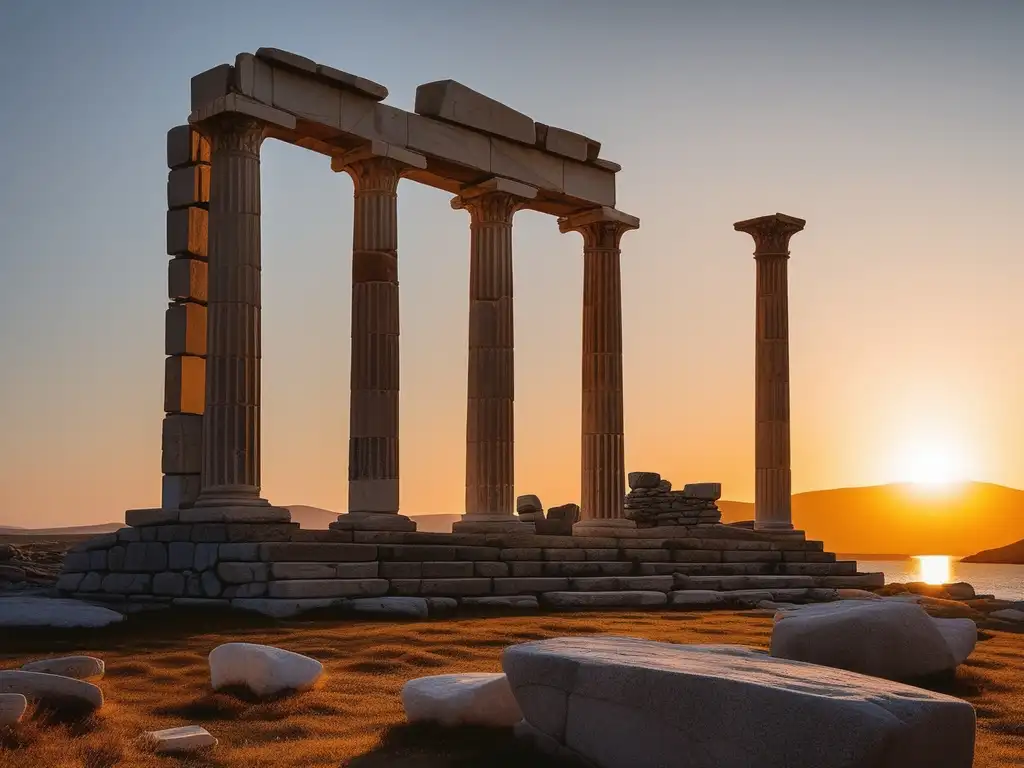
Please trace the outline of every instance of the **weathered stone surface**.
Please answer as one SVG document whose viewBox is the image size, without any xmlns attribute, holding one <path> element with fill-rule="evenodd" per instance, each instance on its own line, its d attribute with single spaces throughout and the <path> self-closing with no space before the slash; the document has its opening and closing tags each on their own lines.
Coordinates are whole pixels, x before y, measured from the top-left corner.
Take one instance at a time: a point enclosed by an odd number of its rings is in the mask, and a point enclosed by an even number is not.
<svg viewBox="0 0 1024 768">
<path fill-rule="evenodd" d="M 171 599 L 172 605 L 180 607 L 195 610 L 218 610 L 230 607 L 231 601 L 226 599 L 218 598 L 184 597 Z"/>
<path fill-rule="evenodd" d="M 148 574 L 132 573 L 110 573 L 104 577 L 99 591 L 118 594 L 142 594 L 150 592 L 152 576 Z"/>
<path fill-rule="evenodd" d="M 26 697 L 22 694 L 18 693 L 0 693 L 0 727 L 8 726 L 19 721 L 26 711 L 28 702 Z"/>
<path fill-rule="evenodd" d="M 261 506 L 194 507 L 180 510 L 178 519 L 183 523 L 288 523 L 291 519 L 290 512 L 285 508 L 268 506 Z"/>
<path fill-rule="evenodd" d="M 220 545 L 218 552 L 219 558 L 226 561 L 242 561 L 242 562 L 259 560 L 259 544 L 255 543 L 225 543 Z"/>
<path fill-rule="evenodd" d="M 141 532 L 139 529 L 132 527 L 123 527 L 116 532 L 117 542 L 127 543 L 136 542 L 141 540 Z"/>
<path fill-rule="evenodd" d="M 970 655 L 977 638 L 977 627 L 971 619 L 937 619 L 930 616 L 918 605 L 906 602 L 850 600 L 809 606 L 776 614 L 771 641 L 771 654 L 777 657 L 841 668 L 888 679 L 905 680 L 954 669 Z"/>
<path fill-rule="evenodd" d="M 522 577 L 512 577 L 508 578 L 494 578 L 493 583 L 494 595 L 515 595 L 564 590 L 569 589 L 569 579 L 562 577 L 544 577 L 538 578 Z"/>
<path fill-rule="evenodd" d="M 685 497 L 702 500 L 715 501 L 721 498 L 721 483 L 689 483 L 685 484 L 682 492 Z"/>
<path fill-rule="evenodd" d="M 167 545 L 159 542 L 137 542 L 127 544 L 123 570 L 134 573 L 139 572 L 157 572 L 166 570 L 168 566 L 168 554 Z"/>
<path fill-rule="evenodd" d="M 427 618 L 429 611 L 427 599 L 417 597 L 383 596 L 385 597 L 357 598 L 350 600 L 345 604 L 345 608 L 356 613 L 394 617 L 417 618 Z"/>
<path fill-rule="evenodd" d="M 168 545 L 168 568 L 173 571 L 179 571 L 193 568 L 195 561 L 195 549 L 196 545 L 190 542 L 173 542 Z"/>
<path fill-rule="evenodd" d="M 466 608 L 495 608 L 521 610 L 536 610 L 540 607 L 537 597 L 533 595 L 509 595 L 493 596 L 469 597 L 462 598 L 461 603 Z"/>
<path fill-rule="evenodd" d="M 819 586 L 837 588 L 853 588 L 876 589 L 885 586 L 885 574 L 880 572 L 841 576 L 827 576 L 821 577 L 821 582 Z"/>
<path fill-rule="evenodd" d="M 494 727 L 512 727 L 522 719 L 522 714 L 503 673 L 463 673 L 416 678 L 407 682 L 400 693 L 408 722 L 435 722 L 448 727 L 471 725 Z"/>
<path fill-rule="evenodd" d="M 226 584 L 247 584 L 253 582 L 267 581 L 269 574 L 269 564 L 261 562 L 220 562 L 217 566 L 216 571 L 218 578 Z"/>
<path fill-rule="evenodd" d="M 69 552 L 65 557 L 63 565 L 63 569 L 65 573 L 82 573 L 90 570 L 90 564 L 91 560 L 89 552 Z"/>
<path fill-rule="evenodd" d="M 56 583 L 56 588 L 61 591 L 66 592 L 71 592 L 78 591 L 81 583 L 87 574 L 78 572 L 80 573 L 64 573 L 60 575 Z M 10 566 L 0 566 L 0 568 L 6 568 Z"/>
<path fill-rule="evenodd" d="M 1015 622 L 1024 622 L 1024 610 L 1021 610 L 1013 608 L 1007 608 L 989 612 L 988 617 L 1004 621 Z"/>
<path fill-rule="evenodd" d="M 602 145 L 595 140 L 574 132 L 536 122 L 536 144 L 547 151 L 582 162 L 597 160 Z"/>
<path fill-rule="evenodd" d="M 198 163 L 210 163 L 210 145 L 207 139 L 189 125 L 180 125 L 172 128 L 167 132 L 167 166 L 171 169 Z"/>
<path fill-rule="evenodd" d="M 659 576 L 625 576 L 575 577 L 569 580 L 572 589 L 594 592 L 620 590 L 658 591 L 667 592 L 673 589 L 675 579 L 670 575 L 663 575 Z"/>
<path fill-rule="evenodd" d="M 710 590 L 680 590 L 669 593 L 669 604 L 675 607 L 687 608 L 692 607 L 700 607 L 705 608 L 723 604 L 727 601 L 724 593 Z"/>
<path fill-rule="evenodd" d="M 143 732 L 143 740 L 150 745 L 154 752 L 170 754 L 194 752 L 195 751 L 212 747 L 218 745 L 218 740 L 202 727 L 193 725 L 153 731 Z"/>
<path fill-rule="evenodd" d="M 52 674 L 82 680 L 90 680 L 99 679 L 104 676 L 105 668 L 103 660 L 89 656 L 68 656 L 40 660 L 23 664 L 21 669 L 25 671 Z"/>
<path fill-rule="evenodd" d="M 799 765 L 820 768 L 894 768 L 941 765 L 945 768 L 970 768 L 973 757 L 975 715 L 972 706 L 958 699 L 872 677 L 769 657 L 752 649 L 734 646 L 687 646 L 629 638 L 584 636 L 554 639 L 512 646 L 503 651 L 502 664 L 527 723 L 602 768 L 652 768 L 675 765 L 684 754 L 689 768 L 786 768 Z"/>
<path fill-rule="evenodd" d="M 153 578 L 153 593 L 156 595 L 163 595 L 175 597 L 179 597 L 185 595 L 185 576 L 181 573 L 171 572 L 157 573 Z"/>
<path fill-rule="evenodd" d="M 385 86 L 362 77 L 358 76 L 324 65 L 317 65 L 317 74 L 335 84 L 376 101 L 383 101 L 388 95 L 388 90 Z"/>
<path fill-rule="evenodd" d="M 205 571 L 200 576 L 200 580 L 201 592 L 203 596 L 212 598 L 219 597 L 222 592 L 222 585 L 216 575 L 213 571 Z"/>
<path fill-rule="evenodd" d="M 485 578 L 441 578 L 429 579 L 423 578 L 420 583 L 420 593 L 425 596 L 468 596 L 489 594 L 492 589 L 492 580 Z"/>
<path fill-rule="evenodd" d="M 500 550 L 499 556 L 502 561 L 539 561 L 543 559 L 542 548 L 522 547 L 511 547 L 509 548 Z"/>
<path fill-rule="evenodd" d="M 628 485 L 631 490 L 646 488 L 657 489 L 661 481 L 661 477 L 659 473 L 651 472 L 630 472 L 628 475 Z"/>
<path fill-rule="evenodd" d="M 389 581 L 382 579 L 295 579 L 269 582 L 267 596 L 274 598 L 288 598 L 292 599 L 365 596 L 369 597 L 386 595 L 389 588 Z"/>
<path fill-rule="evenodd" d="M 191 541 L 198 543 L 223 543 L 227 542 L 227 530 L 228 526 L 220 523 L 208 523 L 204 524 L 197 524 L 192 526 Z"/>
<path fill-rule="evenodd" d="M 102 707 L 104 699 L 101 689 L 92 683 L 60 675 L 20 670 L 0 671 L 0 694 L 7 693 L 21 694 L 30 700 L 49 700 L 74 699 L 89 705 L 95 709 Z"/>
<path fill-rule="evenodd" d="M 542 593 L 541 598 L 542 603 L 554 608 L 592 608 L 615 607 L 658 606 L 667 604 L 667 596 L 664 592 L 645 591 L 573 592 L 554 591 Z"/>
<path fill-rule="evenodd" d="M 586 559 L 585 550 L 573 548 L 571 549 L 552 549 L 546 548 L 542 550 L 543 554 L 543 559 L 549 561 L 582 561 Z"/>
<path fill-rule="evenodd" d="M 246 643 L 229 643 L 218 646 L 209 654 L 209 661 L 212 687 L 216 690 L 233 685 L 245 686 L 258 696 L 268 696 L 286 691 L 303 691 L 313 687 L 323 674 L 323 666 L 317 661 L 306 656 L 270 646 Z"/>
<path fill-rule="evenodd" d="M 267 592 L 267 582 L 251 582 L 246 584 L 241 584 L 225 586 L 221 594 L 222 598 L 226 599 L 243 598 L 252 598 L 263 597 Z"/>
<path fill-rule="evenodd" d="M 164 417 L 162 436 L 162 471 L 166 474 L 197 474 L 201 472 L 202 456 L 202 417 L 194 414 L 171 414 Z M 126 522 L 132 524 L 126 517 Z"/>
<path fill-rule="evenodd" d="M 415 110 L 417 114 L 428 116 L 467 126 L 473 129 L 532 145 L 537 138 L 534 123 L 530 117 L 453 80 L 444 80 L 422 84 L 416 89 Z"/>
<path fill-rule="evenodd" d="M 168 175 L 167 188 L 167 206 L 171 209 L 177 209 L 209 203 L 210 179 L 210 165 L 195 165 L 171 170 Z"/>
<path fill-rule="evenodd" d="M 377 546 L 370 544 L 285 542 L 279 543 L 263 543 L 260 548 L 260 559 L 269 562 L 346 562 L 369 561 L 377 559 Z"/>
<path fill-rule="evenodd" d="M 202 207 L 194 206 L 175 210 L 169 210 L 166 215 L 166 253 L 171 256 L 204 260 L 208 259 L 208 211 Z"/>
<path fill-rule="evenodd" d="M 98 572 L 91 572 L 86 574 L 78 588 L 79 592 L 93 592 L 98 591 L 101 587 L 103 575 Z"/>
<path fill-rule="evenodd" d="M 525 513 L 543 513 L 544 508 L 538 496 L 531 494 L 517 496 L 516 504 L 517 514 L 522 515 Z"/>
<path fill-rule="evenodd" d="M 219 560 L 219 545 L 215 543 L 200 543 L 195 545 L 195 553 L 194 566 L 196 571 L 203 571 L 214 568 Z"/>
<path fill-rule="evenodd" d="M 313 610 L 318 610 L 340 606 L 344 604 L 346 598 L 304 598 L 300 599 L 254 598 L 235 598 L 230 601 L 231 606 L 240 610 L 245 610 L 258 613 L 276 618 L 288 618 Z"/>
<path fill-rule="evenodd" d="M 469 578 L 474 575 L 474 566 L 472 561 L 456 561 L 454 562 L 422 562 L 421 577 L 425 579 L 450 579 Z"/>
<path fill-rule="evenodd" d="M 509 577 L 509 564 L 502 562 L 477 561 L 473 563 L 473 576 L 489 578 L 498 577 Z"/>
<path fill-rule="evenodd" d="M 194 302 L 205 305 L 208 299 L 208 269 L 207 262 L 197 258 L 180 257 L 170 259 L 168 263 L 168 296 L 172 301 L 185 302 Z"/>
<path fill-rule="evenodd" d="M 165 359 L 164 396 L 164 410 L 168 413 L 182 413 L 199 414 L 203 413 L 205 404 L 205 359 L 197 356 L 176 354 Z M 198 495 L 198 480 L 196 475 L 165 475 L 161 501 L 162 509 L 178 509 L 186 499 L 190 503 L 195 501 Z M 189 482 L 193 487 L 195 494 L 190 493 Z"/>
<path fill-rule="evenodd" d="M 458 608 L 459 603 L 457 599 L 449 597 L 426 597 L 430 615 L 448 615 L 454 613 Z"/>
<path fill-rule="evenodd" d="M 137 509 L 127 510 L 125 514 L 125 521 L 128 526 L 135 527 L 140 527 L 169 524 L 178 522 L 178 509 L 158 509 L 150 508 L 148 509 Z"/>
</svg>

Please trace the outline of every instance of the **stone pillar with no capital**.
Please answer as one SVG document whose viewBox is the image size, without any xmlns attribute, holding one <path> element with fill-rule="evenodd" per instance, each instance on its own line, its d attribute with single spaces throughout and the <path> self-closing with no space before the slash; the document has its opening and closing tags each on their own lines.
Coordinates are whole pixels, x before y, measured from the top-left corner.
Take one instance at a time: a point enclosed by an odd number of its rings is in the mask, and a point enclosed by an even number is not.
<svg viewBox="0 0 1024 768">
<path fill-rule="evenodd" d="M 772 215 L 736 222 L 735 230 L 750 234 L 755 240 L 756 280 L 755 450 L 755 530 L 792 530 L 791 499 L 789 369 L 788 295 L 787 267 L 790 237 L 804 228 L 805 220 L 777 213 Z"/>
<path fill-rule="evenodd" d="M 453 525 L 453 532 L 488 532 L 509 531 L 532 532 L 534 524 L 519 521 L 514 515 L 514 377 L 512 221 L 514 214 L 536 195 L 536 188 L 506 179 L 495 178 L 463 190 L 451 203 L 454 209 L 464 209 L 470 213 L 470 303 L 468 369 L 465 515 Z"/>
<path fill-rule="evenodd" d="M 271 507 L 260 495 L 261 250 L 260 211 L 260 150 L 266 124 L 242 113 L 222 113 L 196 125 L 211 144 L 211 172 L 209 210 L 206 388 L 204 412 L 201 491 L 193 509 L 181 509 L 181 522 L 227 521 L 276 522 L 291 520 L 288 509 Z"/>
<path fill-rule="evenodd" d="M 561 233 L 579 232 L 584 240 L 582 379 L 582 486 L 580 531 L 592 525 L 634 527 L 634 522 L 624 518 L 625 481 L 624 472 L 624 441 L 620 243 L 623 233 L 639 228 L 639 219 L 611 208 L 604 207 L 580 212 L 558 220 Z"/>
<path fill-rule="evenodd" d="M 399 393 L 400 381 L 397 189 L 400 179 L 409 169 L 426 167 L 423 156 L 377 142 L 332 159 L 332 170 L 348 172 L 354 185 L 351 341 L 351 365 L 348 511 L 330 526 L 335 529 L 415 531 L 415 523 L 399 513 Z"/>
</svg>

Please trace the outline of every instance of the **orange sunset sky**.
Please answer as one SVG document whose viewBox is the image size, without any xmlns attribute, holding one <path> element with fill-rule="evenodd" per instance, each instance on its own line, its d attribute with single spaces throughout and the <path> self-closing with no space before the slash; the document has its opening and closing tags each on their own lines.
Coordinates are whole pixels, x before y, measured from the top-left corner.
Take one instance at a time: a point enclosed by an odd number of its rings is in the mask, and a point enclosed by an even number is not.
<svg viewBox="0 0 1024 768">
<path fill-rule="evenodd" d="M 165 289 L 165 133 L 188 116 L 190 76 L 262 45 L 285 48 L 388 85 L 389 103 L 411 110 L 416 84 L 452 77 L 540 120 L 602 140 L 602 156 L 620 163 L 617 207 L 642 219 L 641 230 L 624 236 L 622 262 L 627 470 L 655 470 L 675 482 L 722 481 L 727 500 L 753 497 L 754 266 L 751 237 L 732 231 L 733 221 L 780 211 L 807 219 L 806 230 L 793 238 L 790 271 L 793 491 L 909 480 L 978 479 L 1024 488 L 1024 260 L 1021 256 L 1024 169 L 1023 4 L 1015 1 L 866 3 L 604 3 L 558 3 L 66 3 L 12 3 L 0 28 L 0 65 L 20 75 L 0 80 L 4 117 L 0 211 L 0 523 L 33 527 L 118 520 L 125 509 L 159 505 Z M 323 156 L 269 141 L 263 148 L 263 489 L 271 502 L 344 509 L 346 501 L 352 186 Z M 402 337 L 401 498 L 405 514 L 461 513 L 464 499 L 469 217 L 449 208 L 448 195 L 404 180 L 399 190 Z M 559 234 L 553 218 L 524 211 L 516 215 L 516 493 L 537 493 L 548 506 L 580 499 L 581 238 Z"/>
</svg>

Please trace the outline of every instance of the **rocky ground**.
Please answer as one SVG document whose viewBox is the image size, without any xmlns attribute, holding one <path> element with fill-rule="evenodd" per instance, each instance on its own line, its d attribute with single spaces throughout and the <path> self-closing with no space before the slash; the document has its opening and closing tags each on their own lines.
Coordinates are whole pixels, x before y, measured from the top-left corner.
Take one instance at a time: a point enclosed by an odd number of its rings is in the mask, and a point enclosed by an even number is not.
<svg viewBox="0 0 1024 768">
<path fill-rule="evenodd" d="M 64 557 L 70 547 L 85 537 L 52 538 L 29 536 L 0 537 L 0 592 L 34 592 L 53 587 L 59 575 Z"/>
</svg>

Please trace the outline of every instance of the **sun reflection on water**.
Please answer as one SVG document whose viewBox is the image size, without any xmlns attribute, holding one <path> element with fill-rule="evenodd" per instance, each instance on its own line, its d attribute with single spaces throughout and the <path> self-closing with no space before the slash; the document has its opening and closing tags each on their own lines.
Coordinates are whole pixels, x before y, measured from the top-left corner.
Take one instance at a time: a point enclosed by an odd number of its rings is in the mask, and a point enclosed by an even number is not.
<svg viewBox="0 0 1024 768">
<path fill-rule="evenodd" d="M 928 555 L 924 556 L 914 556 L 918 563 L 918 568 L 920 575 L 920 580 L 929 584 L 943 584 L 951 582 L 951 557 L 943 555 Z"/>
</svg>

